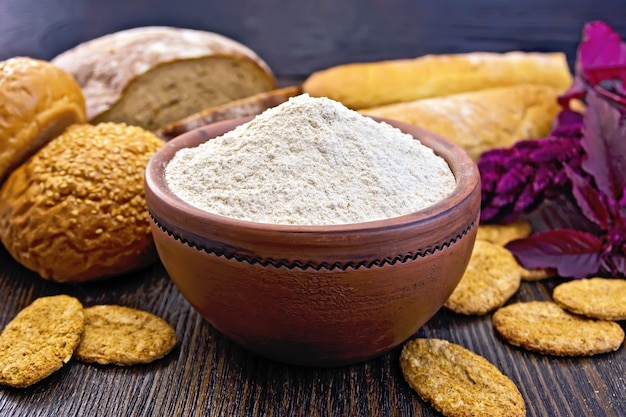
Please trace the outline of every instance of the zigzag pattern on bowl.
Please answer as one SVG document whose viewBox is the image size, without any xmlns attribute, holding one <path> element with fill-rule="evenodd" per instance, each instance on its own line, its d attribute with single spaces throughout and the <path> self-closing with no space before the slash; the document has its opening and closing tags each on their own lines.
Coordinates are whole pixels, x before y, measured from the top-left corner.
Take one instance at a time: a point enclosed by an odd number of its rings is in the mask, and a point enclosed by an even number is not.
<svg viewBox="0 0 626 417">
<path fill-rule="evenodd" d="M 396 255 L 394 258 L 388 257 L 378 260 L 357 262 L 348 262 L 343 264 L 338 262 L 331 264 L 324 262 L 317 264 L 309 262 L 303 263 L 296 261 L 290 262 L 283 260 L 270 258 L 264 259 L 259 257 L 253 258 L 223 251 L 212 248 L 206 248 L 172 233 L 150 213 L 150 217 L 157 227 L 171 237 L 190 247 L 219 257 L 223 257 L 229 260 L 233 259 L 239 262 L 245 262 L 253 265 L 258 264 L 264 267 L 271 266 L 277 268 L 283 267 L 289 269 L 297 269 L 304 270 L 311 269 L 318 271 L 323 269 L 330 271 L 338 269 L 341 270 L 364 268 L 382 267 L 387 264 L 392 265 L 409 261 L 413 261 L 420 257 L 424 257 L 435 253 L 449 247 L 468 234 L 471 229 L 476 226 L 477 218 L 461 232 L 451 239 L 433 247 L 408 253 L 403 255 Z"/>
</svg>

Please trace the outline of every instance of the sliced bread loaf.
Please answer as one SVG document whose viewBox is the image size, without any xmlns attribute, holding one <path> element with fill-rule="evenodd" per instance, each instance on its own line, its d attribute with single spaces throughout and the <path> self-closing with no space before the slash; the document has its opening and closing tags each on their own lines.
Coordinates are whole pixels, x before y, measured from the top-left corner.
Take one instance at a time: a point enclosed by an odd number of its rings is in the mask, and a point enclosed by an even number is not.
<svg viewBox="0 0 626 417">
<path fill-rule="evenodd" d="M 189 29 L 159 26 L 149 26 L 130 29 L 103 36 L 83 43 L 55 57 L 52 63 L 72 74 L 81 86 L 86 99 L 88 120 L 95 123 L 106 121 L 123 122 L 153 130 L 206 108 L 275 88 L 275 78 L 267 64 L 250 48 L 234 40 L 215 33 Z"/>
<path fill-rule="evenodd" d="M 286 101 L 291 97 L 301 94 L 302 90 L 301 86 L 290 86 L 264 92 L 216 106 L 212 106 L 178 121 L 169 124 L 155 131 L 156 134 L 165 140 L 169 140 L 175 137 L 192 130 L 219 121 L 248 116 L 255 116 L 270 108 L 274 107 Z"/>
</svg>

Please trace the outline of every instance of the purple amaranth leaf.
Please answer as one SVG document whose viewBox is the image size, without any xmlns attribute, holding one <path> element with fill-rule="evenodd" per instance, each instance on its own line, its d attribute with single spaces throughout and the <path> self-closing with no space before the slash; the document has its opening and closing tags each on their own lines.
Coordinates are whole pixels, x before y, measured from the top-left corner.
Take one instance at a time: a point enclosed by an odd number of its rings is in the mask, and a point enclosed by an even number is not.
<svg viewBox="0 0 626 417">
<path fill-rule="evenodd" d="M 607 23 L 600 21 L 594 21 L 586 24 L 583 30 L 583 38 L 578 48 L 577 57 L 576 70 L 586 80 L 594 86 L 604 80 L 615 79 L 621 80 L 623 85 L 626 85 L 626 44 L 622 42 L 621 36 L 611 27 Z"/>
<path fill-rule="evenodd" d="M 569 109 L 564 109 L 557 114 L 556 125 L 552 131 L 550 136 L 557 137 L 571 137 L 580 138 L 583 125 L 583 116 L 581 113 L 573 111 Z"/>
<path fill-rule="evenodd" d="M 611 257 L 613 269 L 607 269 L 607 273 L 608 272 L 613 276 L 617 277 L 618 276 L 622 276 L 622 277 L 626 276 L 626 255 L 620 254 L 616 256 Z"/>
<path fill-rule="evenodd" d="M 491 206 L 486 206 L 481 209 L 480 216 L 480 222 L 483 223 L 488 223 L 497 219 L 500 214 L 501 213 L 500 208 Z"/>
<path fill-rule="evenodd" d="M 568 182 L 569 180 L 564 170 L 560 170 L 554 175 L 553 180 L 553 182 L 557 189 L 557 192 L 561 191 L 561 188 L 565 186 Z M 552 194 L 554 193 L 549 193 Z"/>
<path fill-rule="evenodd" d="M 486 163 L 497 164 L 499 165 L 501 160 L 504 158 L 508 158 L 513 151 L 509 148 L 493 148 L 495 149 L 488 150 L 482 153 L 480 157 L 480 161 L 484 164 Z"/>
<path fill-rule="evenodd" d="M 490 204 L 491 206 L 501 208 L 510 205 L 513 201 L 514 195 L 497 194 L 491 199 Z"/>
<path fill-rule="evenodd" d="M 614 277 L 623 276 L 621 277 L 626 277 L 626 255 L 624 252 L 624 245 L 620 245 L 622 246 L 616 250 L 609 253 L 605 253 L 601 261 L 601 269 L 607 274 Z"/>
<path fill-rule="evenodd" d="M 586 24 L 583 29 L 583 37 L 578 47 L 576 60 L 574 81 L 566 93 L 559 97 L 558 101 L 564 108 L 568 108 L 571 100 L 576 99 L 584 100 L 590 87 L 595 88 L 602 82 L 613 80 L 620 81 L 615 86 L 618 94 L 626 94 L 626 45 L 622 40 L 619 34 L 612 29 L 609 25 L 601 21 L 594 21 Z M 617 100 L 626 103 L 626 98 Z"/>
<path fill-rule="evenodd" d="M 531 212 L 540 205 L 543 200 L 543 196 L 542 193 L 537 193 L 533 190 L 532 183 L 528 183 L 522 190 L 518 195 L 513 205 L 513 212 L 518 216 L 522 214 Z"/>
<path fill-rule="evenodd" d="M 554 268 L 561 277 L 583 278 L 595 273 L 600 269 L 603 246 L 602 240 L 590 233 L 575 230 L 561 229 L 544 231 L 523 239 L 519 239 L 509 242 L 506 246 L 524 267 L 529 269 L 546 268 Z"/>
<path fill-rule="evenodd" d="M 532 191 L 536 194 L 541 193 L 552 184 L 555 176 L 553 170 L 549 166 L 543 165 L 538 167 L 532 180 L 531 185 Z"/>
<path fill-rule="evenodd" d="M 570 168 L 566 166 L 565 171 L 572 185 L 572 193 L 580 210 L 585 217 L 596 224 L 604 230 L 608 229 L 610 225 L 611 217 L 609 212 L 605 206 L 603 201 L 597 190 L 587 181 L 581 176 Z"/>
<path fill-rule="evenodd" d="M 615 267 L 613 275 L 617 276 L 621 275 L 622 277 L 626 277 L 626 240 L 624 240 L 616 252 L 618 253 L 613 256 L 613 260 Z M 623 230 L 622 236 L 626 237 L 626 230 Z"/>
<path fill-rule="evenodd" d="M 565 93 L 558 97 L 558 102 L 564 109 L 569 109 L 570 102 L 573 100 L 584 100 L 587 93 L 587 89 L 588 87 L 585 81 L 580 76 L 576 75 L 573 80 L 572 84 L 569 88 Z"/>
<path fill-rule="evenodd" d="M 626 118 L 622 117 L 619 111 L 591 90 L 587 96 L 588 103 L 584 118 L 583 137 L 580 142 L 588 157 L 582 160 L 582 168 L 593 177 L 598 188 L 608 198 L 615 202 L 622 200 L 626 186 Z"/>
<path fill-rule="evenodd" d="M 522 190 L 529 182 L 529 180 L 534 173 L 534 168 L 528 165 L 522 165 L 524 166 L 510 167 L 510 169 L 500 177 L 496 187 L 495 192 L 501 194 L 509 193 L 515 190 Z"/>
<path fill-rule="evenodd" d="M 535 164 L 542 164 L 548 162 L 559 162 L 567 160 L 576 155 L 581 153 L 582 149 L 579 139 L 569 138 L 550 137 L 541 140 L 541 146 L 529 153 L 530 160 Z"/>
</svg>

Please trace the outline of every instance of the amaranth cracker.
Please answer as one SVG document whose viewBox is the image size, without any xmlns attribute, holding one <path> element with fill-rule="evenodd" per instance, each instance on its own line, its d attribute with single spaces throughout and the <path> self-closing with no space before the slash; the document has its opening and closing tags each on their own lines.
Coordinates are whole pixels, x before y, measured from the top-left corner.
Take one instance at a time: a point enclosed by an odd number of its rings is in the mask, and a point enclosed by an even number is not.
<svg viewBox="0 0 626 417">
<path fill-rule="evenodd" d="M 70 360 L 75 349 L 78 344 L 84 327 L 83 306 L 76 298 L 66 295 L 57 295 L 38 298 L 18 313 L 14 319 L 8 323 L 0 335 L 0 384 L 16 387 L 26 387 L 40 381 L 59 369 Z"/>
<path fill-rule="evenodd" d="M 85 362 L 93 362 L 101 364 L 131 365 L 151 362 L 164 356 L 172 350 L 176 344 L 176 335 L 174 329 L 164 320 L 159 317 L 148 312 L 117 305 L 98 305 L 84 309 L 85 319 L 85 327 L 81 341 L 76 350 L 75 355 L 78 360 Z"/>
<path fill-rule="evenodd" d="M 626 280 L 614 278 L 604 278 L 597 277 L 593 278 L 573 280 L 559 285 L 554 288 L 553 295 L 553 300 L 563 308 L 571 312 L 593 318 L 608 320 L 626 320 Z"/>
<path fill-rule="evenodd" d="M 531 269 L 527 269 L 523 267 L 519 267 L 521 268 L 521 277 L 522 281 L 538 281 L 556 276 L 556 271 L 552 269 L 545 269 L 541 268 Z"/>
<path fill-rule="evenodd" d="M 507 341 L 513 345 L 544 354 L 559 356 L 578 356 L 591 355 L 613 351 L 618 349 L 624 340 L 624 331 L 619 324 L 612 321 L 596 320 L 569 313 L 552 301 L 533 301 L 515 303 L 499 309 L 492 316 L 493 325 L 497 332 Z"/>
<path fill-rule="evenodd" d="M 512 254 L 502 246 L 489 242 L 476 240 L 468 266 L 458 285 L 445 303 L 445 307 L 459 314 L 474 315 L 486 314 L 504 304 L 519 288 L 521 281 L 521 268 Z"/>
<path fill-rule="evenodd" d="M 489 361 L 459 345 L 440 339 L 415 339 L 404 346 L 400 359 L 401 368 L 405 379 L 424 401 L 431 403 L 434 408 L 449 417 L 489 416 L 493 417 L 504 416 L 509 417 L 526 416 L 526 409 L 524 400 L 515 384 Z"/>
</svg>

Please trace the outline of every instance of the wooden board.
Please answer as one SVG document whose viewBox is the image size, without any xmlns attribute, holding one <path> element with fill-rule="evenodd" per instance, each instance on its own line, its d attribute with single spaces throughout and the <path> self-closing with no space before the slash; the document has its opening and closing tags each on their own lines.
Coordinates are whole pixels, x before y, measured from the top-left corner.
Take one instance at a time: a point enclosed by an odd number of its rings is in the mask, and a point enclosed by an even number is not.
<svg viewBox="0 0 626 417">
<path fill-rule="evenodd" d="M 0 248 L 0 328 L 4 326 L 22 308 L 39 296 L 66 293 L 77 297 L 86 305 L 116 303 L 149 311 L 163 317 L 175 328 L 179 343 L 173 352 L 163 359 L 148 365 L 125 367 L 91 365 L 73 361 L 44 381 L 25 389 L 0 388 L 0 417 L 96 415 L 100 417 L 205 416 L 399 416 L 406 417 L 441 416 L 417 396 L 403 379 L 398 362 L 400 348 L 370 362 L 339 368 L 307 368 L 283 365 L 251 354 L 231 342 L 214 329 L 195 312 L 173 285 L 160 262 L 145 270 L 111 281 L 79 285 L 58 284 L 44 280 L 14 262 L 6 251 Z M 527 404 L 528 416 L 577 417 L 626 416 L 626 349 L 623 345 L 618 352 L 588 358 L 557 358 L 530 353 L 506 344 L 495 335 L 489 317 L 464 317 L 442 310 L 414 336 L 443 338 L 459 344 L 485 357 L 516 383 Z M 542 283 L 524 283 L 512 301 L 521 300 L 548 299 L 558 279 Z"/>
<path fill-rule="evenodd" d="M 64 0 L 21 0 L 0 2 L 0 59 L 22 54 L 47 59 L 80 42 L 118 30 L 144 25 L 170 25 L 215 31 L 247 44 L 260 54 L 280 76 L 305 76 L 315 70 L 346 62 L 412 57 L 428 53 L 455 53 L 479 50 L 492 51 L 521 50 L 564 51 L 572 64 L 584 22 L 596 19 L 605 20 L 622 33 L 626 33 L 626 5 L 623 0 L 531 0 L 517 1 L 495 0 L 449 0 L 427 1 L 405 0 L 322 0 L 313 2 L 268 0 L 262 2 L 251 0 L 231 0 L 227 2 L 210 2 L 203 0 L 121 0 L 72 2 Z"/>
</svg>

